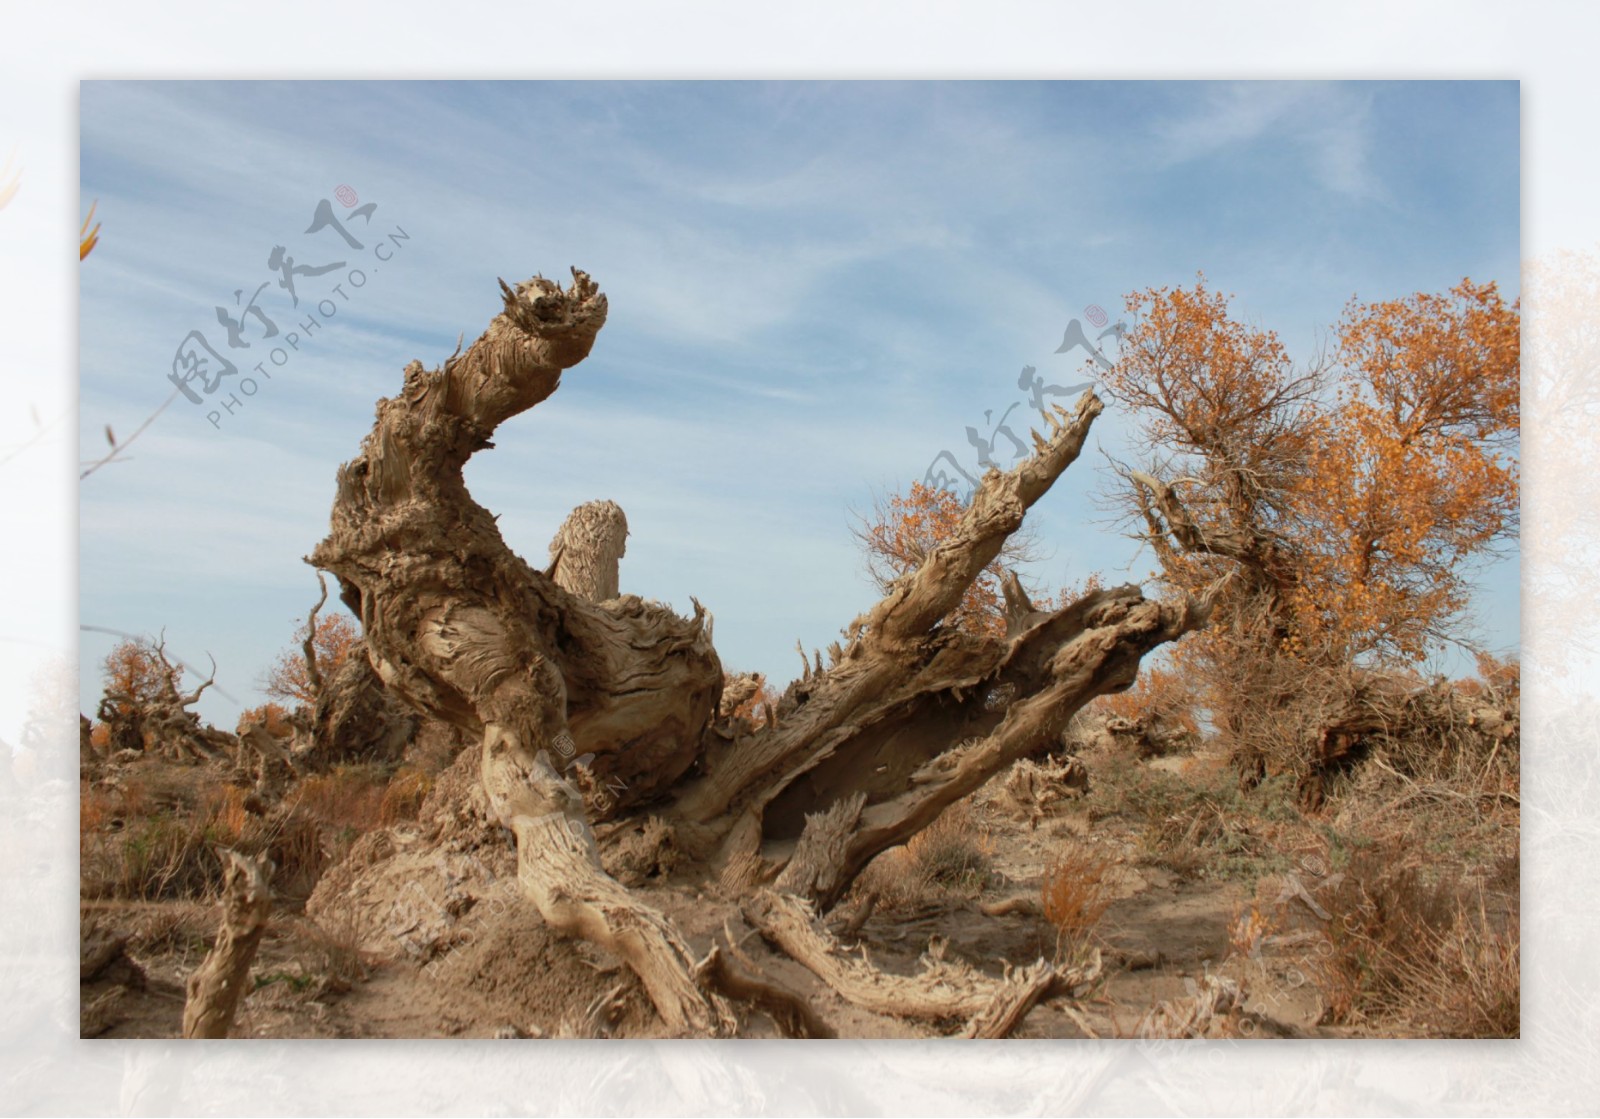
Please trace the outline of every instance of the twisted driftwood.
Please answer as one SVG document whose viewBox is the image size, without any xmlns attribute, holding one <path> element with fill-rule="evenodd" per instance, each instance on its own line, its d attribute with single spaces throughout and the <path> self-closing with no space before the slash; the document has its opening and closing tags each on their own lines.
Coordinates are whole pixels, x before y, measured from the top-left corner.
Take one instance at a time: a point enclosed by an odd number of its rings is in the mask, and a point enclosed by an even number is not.
<svg viewBox="0 0 1600 1119">
<path fill-rule="evenodd" d="M 502 422 L 542 402 L 589 352 L 607 316 L 606 299 L 586 274 L 576 270 L 567 288 L 540 277 L 502 290 L 503 308 L 478 340 L 431 371 L 411 362 L 399 395 L 383 400 L 358 456 L 340 469 L 329 532 L 309 561 L 337 575 L 342 599 L 362 622 L 369 661 L 385 688 L 413 711 L 452 724 L 478 739 L 481 778 L 492 815 L 516 837 L 519 883 L 551 926 L 612 950 L 637 973 L 667 1029 L 682 1034 L 727 1034 L 737 1028 L 725 991 L 721 965 L 701 966 L 672 922 L 603 870 L 601 844 L 628 830 L 610 822 L 655 816 L 689 871 L 734 892 L 773 882 L 779 899 L 827 910 L 876 854 L 913 836 L 947 807 L 1017 760 L 1058 740 L 1072 714 L 1095 696 L 1131 685 L 1142 655 L 1204 622 L 1207 602 L 1152 603 L 1134 585 L 1095 591 L 1053 612 L 1039 611 L 1014 587 L 1006 638 L 974 638 L 945 623 L 967 589 L 1080 451 L 1102 403 L 1086 392 L 1071 412 L 1056 408 L 1030 456 L 1009 472 L 989 471 L 955 532 L 848 629 L 825 668 L 819 651 L 761 727 L 733 717 L 703 608 L 689 618 L 621 591 L 617 572 L 627 530 L 621 508 L 604 501 L 582 505 L 555 537 L 547 570 L 536 570 L 505 546 L 492 515 L 468 495 L 461 470 Z M 1054 978 L 1019 972 L 998 1009 L 991 990 L 958 1017 L 984 1018 L 977 1031 L 1009 1030 Z"/>
</svg>

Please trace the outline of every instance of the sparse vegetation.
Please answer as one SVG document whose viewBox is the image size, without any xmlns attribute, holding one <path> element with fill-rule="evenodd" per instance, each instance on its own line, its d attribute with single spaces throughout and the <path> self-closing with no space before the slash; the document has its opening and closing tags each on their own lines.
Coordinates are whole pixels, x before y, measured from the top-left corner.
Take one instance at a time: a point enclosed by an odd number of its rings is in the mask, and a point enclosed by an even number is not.
<svg viewBox="0 0 1600 1119">
<path fill-rule="evenodd" d="M 83 723 L 80 840 L 83 903 L 130 926 L 115 948 L 141 957 L 118 973 L 177 985 L 213 957 L 217 992 L 248 983 L 241 1012 L 255 1031 L 269 1012 L 304 1025 L 389 965 L 442 1007 L 513 1000 L 522 1037 L 545 1033 L 823 1036 L 831 993 L 905 1031 L 1003 1037 L 1033 1023 L 1057 1035 L 1244 1036 L 1257 1027 L 1287 1036 L 1513 1036 L 1519 1028 L 1520 673 L 1515 662 L 1482 657 L 1475 680 L 1424 679 L 1410 662 L 1458 613 L 1461 564 L 1514 530 L 1515 469 L 1494 457 L 1514 435 L 1514 319 L 1491 286 L 1348 310 L 1340 338 L 1348 385 L 1324 400 L 1323 368 L 1295 373 L 1271 333 L 1241 326 L 1206 288 L 1136 294 L 1144 319 L 1110 385 L 1181 458 L 1124 473 L 1130 502 L 1163 566 L 1163 598 L 1088 581 L 1037 602 L 1013 567 L 1027 556 L 1021 518 L 1077 455 L 1102 404 L 1088 393 L 1013 472 L 989 472 L 970 506 L 922 485 L 886 500 L 859 533 L 884 596 L 781 692 L 759 674 L 725 672 L 704 620 L 619 592 L 626 519 L 610 501 L 581 505 L 557 534 L 547 570 L 522 564 L 455 486 L 406 505 L 406 541 L 379 533 L 395 491 L 365 481 L 425 468 L 447 478 L 537 391 L 424 393 L 419 386 L 523 378 L 544 394 L 586 351 L 606 312 L 597 287 L 578 272 L 568 290 L 541 279 L 507 289 L 488 338 L 433 372 L 413 367 L 342 483 L 329 537 L 313 554 L 369 628 L 317 606 L 264 681 L 275 702 L 245 712 L 232 735 L 203 723 L 163 642 L 127 642 L 107 657 L 99 726 Z M 1473 477 L 1414 479 L 1393 517 L 1375 486 L 1444 463 Z M 116 1031 L 114 1008 L 143 997 L 131 988 L 84 999 L 96 1033 Z M 249 866 L 256 912 L 234 928 L 232 886 Z M 424 569 L 435 605 L 416 616 L 415 573 Z M 1326 474 L 1335 478 L 1348 518 L 1315 491 Z M 233 928 L 262 957 L 227 953 Z M 716 945 L 702 958 L 680 928 Z"/>
<path fill-rule="evenodd" d="M 945 810 L 933 824 L 919 832 L 908 844 L 885 851 L 864 871 L 857 888 L 857 895 L 876 894 L 883 908 L 915 908 L 944 899 L 976 896 L 988 882 L 991 872 L 993 840 L 980 832 L 970 800 L 960 801 Z"/>
<path fill-rule="evenodd" d="M 1326 893 L 1327 918 L 1317 930 L 1320 937 L 1311 960 L 1335 1023 L 1369 1023 L 1388 1033 L 1400 1032 L 1435 1037 L 1516 1037 L 1520 1029 L 1520 921 L 1514 909 L 1491 914 L 1483 887 L 1429 873 L 1417 864 L 1414 850 L 1392 841 L 1357 851 L 1341 881 Z"/>
</svg>

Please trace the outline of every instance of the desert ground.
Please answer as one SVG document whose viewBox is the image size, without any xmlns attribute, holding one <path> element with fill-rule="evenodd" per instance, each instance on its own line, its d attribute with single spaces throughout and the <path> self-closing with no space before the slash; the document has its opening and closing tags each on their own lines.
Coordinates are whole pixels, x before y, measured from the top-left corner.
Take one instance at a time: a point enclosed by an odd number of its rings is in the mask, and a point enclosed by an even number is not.
<svg viewBox="0 0 1600 1119">
<path fill-rule="evenodd" d="M 1408 772 L 1406 743 L 1384 742 L 1335 778 L 1319 812 L 1305 812 L 1284 780 L 1245 790 L 1216 746 L 1096 709 L 1077 719 L 1062 750 L 1017 764 L 950 808 L 909 843 L 880 854 L 826 919 L 840 960 L 866 962 L 890 979 L 955 968 L 995 979 L 1042 959 L 1078 969 L 1072 988 L 1043 997 L 1010 1032 L 1012 1037 L 1381 1037 L 1514 1036 L 1518 1033 L 1518 744 L 1514 685 L 1467 682 L 1475 710 L 1506 716 L 1490 733 L 1456 727 L 1456 774 Z M 668 1036 L 637 976 L 615 955 L 552 931 L 517 886 L 515 853 L 504 831 L 482 821 L 475 752 L 450 729 L 430 724 L 388 765 L 350 765 L 304 779 L 272 809 L 252 801 L 251 773 L 222 758 L 207 762 L 141 754 L 96 762 L 82 779 L 83 1036 L 182 1037 L 187 982 L 217 940 L 222 872 L 214 844 L 268 852 L 274 863 L 272 907 L 231 1032 L 236 1038 L 528 1038 Z M 609 867 L 645 902 L 675 921 L 698 959 L 715 945 L 802 997 L 829 1032 L 848 1037 L 932 1037 L 962 1033 L 961 1020 L 875 1011 L 852 1002 L 750 929 L 730 930 L 721 917 L 739 904 L 659 853 L 653 864 Z M 737 1037 L 784 1036 L 784 1026 L 753 1002 L 739 1013 Z"/>
</svg>

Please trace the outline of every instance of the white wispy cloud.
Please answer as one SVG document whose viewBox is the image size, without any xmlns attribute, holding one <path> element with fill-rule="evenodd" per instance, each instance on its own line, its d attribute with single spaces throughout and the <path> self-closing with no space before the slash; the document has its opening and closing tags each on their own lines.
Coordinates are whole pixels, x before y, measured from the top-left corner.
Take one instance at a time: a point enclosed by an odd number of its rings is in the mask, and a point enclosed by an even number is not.
<svg viewBox="0 0 1600 1119">
<path fill-rule="evenodd" d="M 592 354 L 539 409 L 509 422 L 467 471 L 475 497 L 499 514 L 507 542 L 535 563 L 571 506 L 599 496 L 620 501 L 634 530 L 623 572 L 628 589 L 687 608 L 692 594 L 717 613 L 719 645 L 733 664 L 787 675 L 795 639 L 821 646 L 873 598 L 849 535 L 850 510 L 922 475 L 940 449 L 970 459 L 963 430 L 1018 399 L 1017 371 L 1031 363 L 1057 383 L 1075 383 L 1076 363 L 1053 354 L 1065 323 L 1094 301 L 1116 314 L 1126 290 L 1188 280 L 1202 266 L 1275 322 L 1326 321 L 1352 289 L 1406 280 L 1411 259 L 1438 253 L 1437 242 L 1372 229 L 1335 207 L 1321 244 L 1308 243 L 1289 185 L 1270 179 L 1285 150 L 1341 199 L 1384 189 L 1371 172 L 1374 101 L 1358 86 L 1143 86 L 1016 83 L 683 85 L 370 83 L 88 85 L 82 96 L 84 193 L 101 199 L 102 245 L 82 267 L 82 442 L 95 448 L 105 422 L 125 434 L 171 391 L 166 377 L 178 339 L 263 278 L 269 248 L 337 249 L 329 234 L 304 235 L 314 204 L 344 182 L 378 205 L 373 230 L 403 226 L 412 237 L 273 379 L 215 428 L 204 417 L 216 407 L 177 402 L 119 464 L 84 482 L 81 523 L 83 620 L 137 631 L 166 627 L 176 647 L 213 651 L 229 687 L 246 693 L 314 597 L 314 577 L 300 560 L 326 531 L 334 471 L 370 427 L 374 400 L 397 390 L 405 361 L 437 365 L 464 332 L 470 341 L 499 306 L 495 279 L 587 268 L 609 294 L 612 316 Z M 1047 586 L 1130 563 L 1133 545 L 1094 526 L 1095 457 L 1089 453 L 1034 513 L 1054 558 L 1033 574 Z M 1225 157 L 1275 183 L 1237 236 L 1233 199 L 1187 188 L 1212 157 Z M 87 639 L 81 685 L 89 708 L 108 637 Z M 1095 429 L 1115 449 L 1124 425 L 1113 408 Z M 281 326 L 292 330 L 286 296 L 269 287 Z M 229 706 L 207 695 L 206 714 L 226 722 Z M 1514 197 L 1504 219 L 1514 247 Z"/>
<path fill-rule="evenodd" d="M 1164 147 L 1164 160 L 1171 165 L 1222 155 L 1237 158 L 1252 146 L 1292 151 L 1303 162 L 1310 182 L 1331 192 L 1358 200 L 1385 201 L 1389 196 L 1372 161 L 1369 128 L 1370 95 L 1358 87 L 1314 82 L 1253 81 L 1186 85 L 1177 110 L 1153 122 L 1153 134 Z"/>
</svg>

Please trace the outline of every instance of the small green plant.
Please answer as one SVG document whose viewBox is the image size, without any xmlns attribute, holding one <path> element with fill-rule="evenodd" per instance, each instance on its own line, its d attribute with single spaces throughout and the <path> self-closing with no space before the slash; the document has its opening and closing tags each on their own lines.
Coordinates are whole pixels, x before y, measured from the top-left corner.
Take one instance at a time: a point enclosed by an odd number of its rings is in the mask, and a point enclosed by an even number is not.
<svg viewBox="0 0 1600 1119">
<path fill-rule="evenodd" d="M 254 975 L 253 990 L 260 990 L 275 983 L 284 983 L 294 992 L 299 993 L 311 988 L 316 981 L 312 976 L 279 971 Z"/>
</svg>

